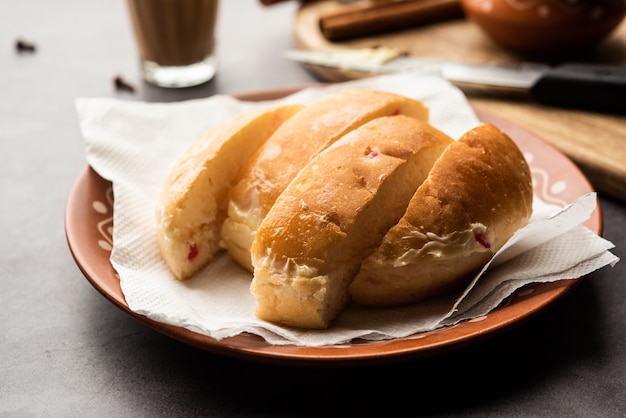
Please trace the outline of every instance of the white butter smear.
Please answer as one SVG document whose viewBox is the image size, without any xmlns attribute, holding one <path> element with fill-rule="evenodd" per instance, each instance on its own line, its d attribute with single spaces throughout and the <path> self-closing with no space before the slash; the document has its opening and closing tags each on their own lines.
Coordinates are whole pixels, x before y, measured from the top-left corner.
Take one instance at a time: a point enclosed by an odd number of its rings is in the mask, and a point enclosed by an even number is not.
<svg viewBox="0 0 626 418">
<path fill-rule="evenodd" d="M 259 320 L 254 315 L 256 303 L 249 290 L 251 275 L 222 253 L 193 279 L 183 282 L 174 279 L 162 259 L 156 244 L 155 210 L 161 188 L 169 167 L 200 134 L 224 120 L 252 107 L 286 103 L 307 103 L 332 91 L 356 86 L 390 91 L 420 100 L 430 108 L 432 124 L 455 139 L 480 123 L 463 94 L 443 79 L 428 75 L 400 74 L 378 77 L 304 90 L 280 100 L 255 103 L 244 102 L 222 95 L 176 103 L 147 103 L 98 98 L 77 100 L 79 122 L 85 141 L 88 162 L 102 177 L 112 181 L 114 193 L 114 223 L 111 262 L 119 275 L 123 292 L 130 309 L 153 320 L 181 327 L 218 339 L 245 333 L 256 334 L 276 345 L 326 346 L 345 343 L 356 338 L 375 340 L 404 337 L 486 314 L 518 288 L 530 283 L 576 278 L 619 261 L 609 250 L 614 246 L 581 225 L 595 209 L 595 194 L 586 195 L 553 217 L 546 216 L 558 209 L 538 202 L 535 209 L 541 212 L 528 227 L 518 233 L 493 262 L 492 268 L 462 294 L 399 308 L 371 309 L 353 306 L 346 310 L 330 329 L 322 331 L 300 330 L 282 327 Z"/>
</svg>

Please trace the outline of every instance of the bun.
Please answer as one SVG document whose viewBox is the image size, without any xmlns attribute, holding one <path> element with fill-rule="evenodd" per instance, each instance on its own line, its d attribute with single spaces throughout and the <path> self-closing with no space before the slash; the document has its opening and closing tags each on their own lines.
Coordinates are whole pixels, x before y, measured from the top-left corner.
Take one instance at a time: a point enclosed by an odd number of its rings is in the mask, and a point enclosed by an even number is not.
<svg viewBox="0 0 626 418">
<path fill-rule="evenodd" d="M 176 278 L 185 280 L 206 265 L 220 248 L 220 228 L 226 213 L 228 192 L 239 172 L 253 154 L 279 126 L 303 107 L 299 105 L 287 105 L 274 108 L 248 111 L 233 118 L 215 127 L 194 142 L 181 158 L 172 167 L 164 184 L 157 210 L 157 243 L 164 260 Z"/>
<path fill-rule="evenodd" d="M 401 220 L 386 234 L 380 247 L 365 260 L 350 287 L 350 295 L 359 304 L 385 306 L 413 302 L 436 296 L 468 284 L 472 277 L 516 231 L 527 223 L 532 211 L 533 192 L 529 168 L 521 152 L 510 138 L 492 125 L 485 124 L 470 131 L 447 149 L 437 161 L 427 179 L 418 189 Z"/>
<path fill-rule="evenodd" d="M 341 311 L 349 301 L 348 286 L 359 268 L 362 258 L 377 246 L 388 229 L 399 220 L 418 186 L 423 182 L 435 161 L 452 140 L 428 124 L 405 115 L 377 118 L 350 132 L 312 159 L 297 175 L 278 198 L 261 223 L 252 246 L 252 261 L 254 272 L 251 290 L 258 302 L 257 316 L 262 319 L 290 326 L 309 328 L 325 328 Z"/>
<path fill-rule="evenodd" d="M 314 156 L 348 132 L 373 119 L 383 116 L 402 114 L 426 121 L 428 117 L 428 109 L 418 101 L 390 93 L 366 89 L 356 88 L 342 90 L 320 98 L 307 106 L 295 116 L 280 127 L 258 151 L 242 172 L 236 184 L 231 191 L 227 218 L 222 229 L 222 239 L 231 256 L 243 266 L 251 271 L 250 248 L 260 224 L 278 197 L 297 174 Z"/>
<path fill-rule="evenodd" d="M 488 123 L 472 129 L 456 141 L 427 123 L 428 110 L 417 101 L 389 93 L 363 89 L 346 89 L 326 96 L 306 106 L 290 105 L 246 112 L 221 124 L 196 141 L 171 169 L 163 189 L 157 213 L 158 228 L 157 241 L 164 259 L 178 280 L 187 278 L 206 265 L 220 248 L 227 248 L 232 258 L 254 273 L 250 289 L 257 301 L 257 316 L 263 320 L 300 328 L 321 329 L 328 327 L 350 301 L 369 306 L 393 306 L 434 297 L 466 285 L 504 243 L 529 220 L 532 210 L 533 190 L 529 167 L 518 147 L 506 134 Z"/>
</svg>

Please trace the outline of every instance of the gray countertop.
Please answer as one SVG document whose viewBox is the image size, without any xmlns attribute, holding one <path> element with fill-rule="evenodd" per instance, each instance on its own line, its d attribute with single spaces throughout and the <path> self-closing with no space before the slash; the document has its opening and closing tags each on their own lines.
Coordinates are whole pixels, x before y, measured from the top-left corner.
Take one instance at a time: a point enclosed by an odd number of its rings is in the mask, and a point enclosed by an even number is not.
<svg viewBox="0 0 626 418">
<path fill-rule="evenodd" d="M 0 241 L 0 416 L 319 416 L 328 415 L 547 416 L 626 417 L 626 263 L 595 272 L 538 316 L 474 344 L 435 355 L 382 366 L 335 369 L 285 367 L 229 358 L 188 346 L 148 328 L 112 305 L 89 284 L 74 262 L 67 245 L 64 230 L 64 213 L 68 195 L 86 162 L 73 101 L 78 97 L 114 97 L 131 100 L 168 101 L 294 86 L 318 81 L 302 67 L 281 58 L 282 51 L 293 46 L 292 21 L 298 4 L 291 2 L 263 8 L 257 0 L 223 0 L 219 20 L 219 74 L 210 84 L 183 90 L 163 90 L 140 82 L 136 53 L 123 0 L 60 1 L 25 0 L 0 3 L 0 203 L 3 235 Z M 601 195 L 605 237 L 616 244 L 615 254 L 623 258 L 626 242 L 626 206 Z M 132 93 L 114 90 L 112 79 L 119 74 L 138 88 Z M 18 54 L 13 47 L 17 37 L 36 43 L 37 52 Z"/>
</svg>

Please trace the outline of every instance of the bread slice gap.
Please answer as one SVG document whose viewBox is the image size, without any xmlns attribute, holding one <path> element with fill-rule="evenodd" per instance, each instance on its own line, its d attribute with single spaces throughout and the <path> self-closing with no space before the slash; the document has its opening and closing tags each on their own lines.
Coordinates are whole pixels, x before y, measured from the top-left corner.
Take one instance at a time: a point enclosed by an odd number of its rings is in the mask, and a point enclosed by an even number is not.
<svg viewBox="0 0 626 418">
<path fill-rule="evenodd" d="M 299 173 L 278 198 L 259 227 L 252 248 L 252 261 L 254 272 L 251 290 L 258 303 L 257 316 L 263 320 L 299 328 L 322 329 L 328 327 L 349 302 L 348 288 L 364 257 L 378 246 L 384 235 L 403 215 L 410 199 L 428 174 L 434 162 L 453 140 L 427 123 L 402 115 L 377 118 L 350 132 L 312 159 Z"/>
</svg>

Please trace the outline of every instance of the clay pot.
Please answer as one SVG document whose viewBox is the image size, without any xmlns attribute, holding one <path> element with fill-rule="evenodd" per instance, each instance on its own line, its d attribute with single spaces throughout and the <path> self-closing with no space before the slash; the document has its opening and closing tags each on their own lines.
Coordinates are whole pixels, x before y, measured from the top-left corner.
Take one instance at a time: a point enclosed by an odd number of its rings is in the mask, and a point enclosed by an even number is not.
<svg viewBox="0 0 626 418">
<path fill-rule="evenodd" d="M 462 6 L 468 18 L 475 23 L 496 43 L 509 50 L 525 53 L 540 53 L 588 48 L 607 37 L 621 22 L 626 14 L 626 0 L 461 0 Z"/>
</svg>

